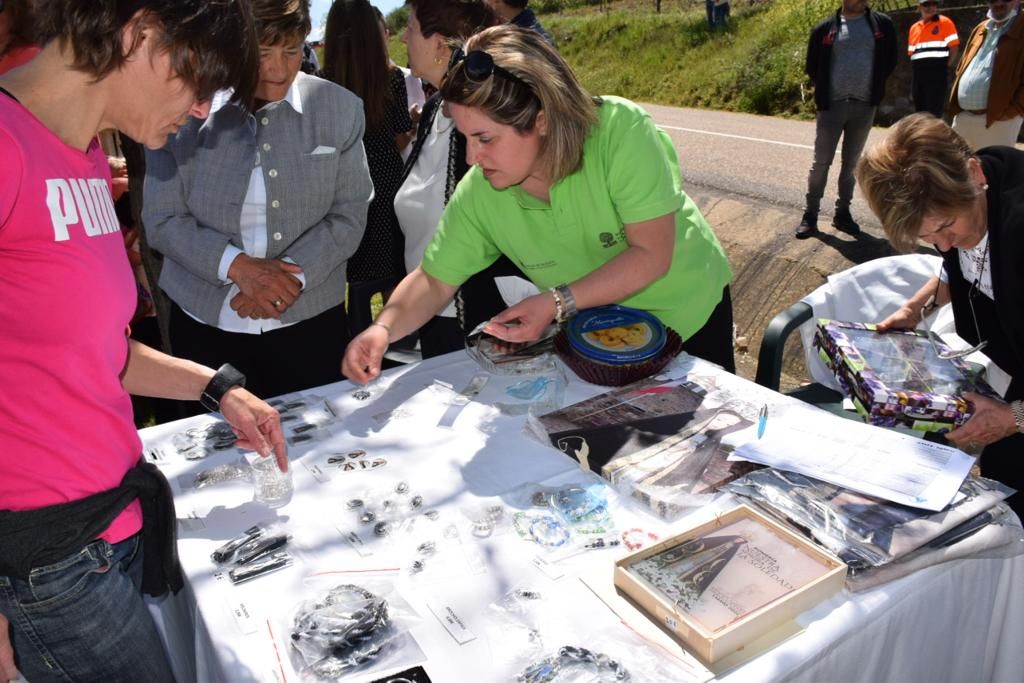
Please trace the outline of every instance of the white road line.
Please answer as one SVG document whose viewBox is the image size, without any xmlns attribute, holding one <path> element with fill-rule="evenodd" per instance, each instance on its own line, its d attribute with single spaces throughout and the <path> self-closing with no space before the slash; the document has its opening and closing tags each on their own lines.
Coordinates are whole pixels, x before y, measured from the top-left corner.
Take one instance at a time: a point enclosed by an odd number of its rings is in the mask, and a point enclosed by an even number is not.
<svg viewBox="0 0 1024 683">
<path fill-rule="evenodd" d="M 685 132 L 730 138 L 748 141 L 764 143 L 810 150 L 814 149 L 813 145 L 809 145 L 772 140 L 710 131 L 681 127 L 667 125 L 658 123 L 657 125 L 661 128 L 669 130 L 675 130 Z"/>
</svg>

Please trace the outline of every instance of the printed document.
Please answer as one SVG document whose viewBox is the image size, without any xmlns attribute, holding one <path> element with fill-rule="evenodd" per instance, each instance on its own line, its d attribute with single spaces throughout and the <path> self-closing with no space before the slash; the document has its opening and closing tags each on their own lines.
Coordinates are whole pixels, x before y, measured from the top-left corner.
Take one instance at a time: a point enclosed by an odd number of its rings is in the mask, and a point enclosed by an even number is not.
<svg viewBox="0 0 1024 683">
<path fill-rule="evenodd" d="M 762 438 L 758 439 L 756 426 L 727 436 L 723 441 L 737 448 L 730 458 L 744 460 L 795 472 L 862 493 L 910 506 L 935 511 L 942 510 L 952 501 L 975 461 L 973 457 L 951 446 L 926 441 L 904 433 L 840 418 L 800 406 L 778 406 L 771 409 Z"/>
</svg>

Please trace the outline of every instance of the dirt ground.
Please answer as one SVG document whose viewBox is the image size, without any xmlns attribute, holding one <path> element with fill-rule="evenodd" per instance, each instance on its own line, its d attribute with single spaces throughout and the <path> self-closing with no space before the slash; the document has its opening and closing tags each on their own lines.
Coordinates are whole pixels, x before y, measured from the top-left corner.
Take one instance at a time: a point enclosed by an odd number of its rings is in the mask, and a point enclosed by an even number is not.
<svg viewBox="0 0 1024 683">
<path fill-rule="evenodd" d="M 819 237 L 797 241 L 792 235 L 800 219 L 800 212 L 790 208 L 775 206 L 735 195 L 689 186 L 688 193 L 695 200 L 714 229 L 728 254 L 735 275 L 731 288 L 737 337 L 735 355 L 738 374 L 752 380 L 755 375 L 762 334 L 774 316 L 825 282 L 828 275 L 869 260 L 894 253 L 877 231 L 868 228 L 855 237 L 836 231 L 823 222 Z M 794 388 L 807 381 L 799 339 L 794 333 L 787 341 L 781 385 L 783 389 Z"/>
</svg>

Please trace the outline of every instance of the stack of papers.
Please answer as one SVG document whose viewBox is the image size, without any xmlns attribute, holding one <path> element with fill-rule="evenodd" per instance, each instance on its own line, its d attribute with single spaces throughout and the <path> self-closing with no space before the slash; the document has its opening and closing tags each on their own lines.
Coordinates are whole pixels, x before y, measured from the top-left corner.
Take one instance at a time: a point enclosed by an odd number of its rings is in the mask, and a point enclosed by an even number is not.
<svg viewBox="0 0 1024 683">
<path fill-rule="evenodd" d="M 770 413 L 762 438 L 758 438 L 756 426 L 728 435 L 724 441 L 736 448 L 730 459 L 744 460 L 802 474 L 858 492 L 906 505 L 934 511 L 942 510 L 951 502 L 974 464 L 974 458 L 954 447 L 930 442 L 897 432 L 847 420 L 799 406 L 785 406 Z"/>
</svg>

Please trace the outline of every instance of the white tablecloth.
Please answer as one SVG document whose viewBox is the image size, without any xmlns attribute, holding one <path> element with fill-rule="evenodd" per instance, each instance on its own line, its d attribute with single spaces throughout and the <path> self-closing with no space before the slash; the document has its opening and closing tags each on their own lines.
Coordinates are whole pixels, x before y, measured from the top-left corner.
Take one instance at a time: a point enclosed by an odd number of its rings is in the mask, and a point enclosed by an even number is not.
<svg viewBox="0 0 1024 683">
<path fill-rule="evenodd" d="M 288 655 L 288 613 L 314 590 L 309 575 L 331 572 L 348 582 L 351 571 L 380 568 L 375 556 L 361 557 L 341 534 L 353 521 L 344 501 L 403 481 L 449 519 L 466 507 L 505 493 L 521 483 L 582 476 L 574 461 L 524 434 L 524 417 L 503 416 L 491 404 L 501 400 L 508 378 L 490 380 L 477 399 L 464 407 L 451 428 L 438 427 L 450 395 L 430 385 L 438 378 L 460 389 L 480 370 L 460 352 L 396 370 L 382 379 L 366 402 L 351 397 L 353 387 L 343 382 L 307 392 L 329 398 L 340 419 L 330 440 L 291 450 L 295 495 L 289 504 L 274 511 L 252 502 L 251 487 L 238 481 L 197 491 L 180 488 L 195 472 L 240 457 L 235 451 L 192 462 L 169 456 L 161 466 L 175 487 L 180 531 L 179 550 L 188 585 L 183 594 L 157 607 L 178 676 L 184 681 L 299 681 Z M 841 593 L 798 617 L 804 631 L 720 678 L 729 681 L 1022 681 L 1024 670 L 1024 556 L 1007 559 L 970 559 L 941 564 L 861 594 Z M 450 575 L 391 573 L 401 594 L 422 618 L 411 631 L 425 658 L 422 664 L 435 682 L 508 680 L 499 663 L 508 660 L 485 607 L 514 586 L 540 586 L 559 605 L 564 616 L 560 642 L 585 644 L 598 633 L 615 635 L 622 627 L 617 618 L 577 577 L 605 564 L 610 580 L 618 549 L 592 552 L 566 563 L 566 575 L 554 581 L 532 565 L 533 553 L 513 536 L 475 543 Z M 275 519 L 297 534 L 297 566 L 238 587 L 219 577 L 209 555 L 212 549 L 255 522 Z M 366 449 L 367 457 L 384 458 L 388 464 L 377 469 L 334 474 L 329 482 L 319 483 L 306 466 L 329 446 L 334 450 Z M 427 604 L 451 606 L 476 639 L 460 646 L 432 614 Z M 143 430 L 147 447 L 159 446 L 191 424 L 210 420 L 206 416 Z M 621 510 L 620 527 L 638 526 L 665 534 L 673 530 L 634 510 Z M 601 390 L 571 378 L 565 402 L 578 401 Z M 763 388 L 730 376 L 727 380 L 756 400 Z M 685 519 L 672 528 L 689 526 Z"/>
</svg>

